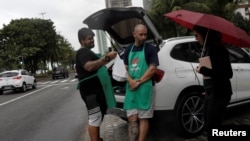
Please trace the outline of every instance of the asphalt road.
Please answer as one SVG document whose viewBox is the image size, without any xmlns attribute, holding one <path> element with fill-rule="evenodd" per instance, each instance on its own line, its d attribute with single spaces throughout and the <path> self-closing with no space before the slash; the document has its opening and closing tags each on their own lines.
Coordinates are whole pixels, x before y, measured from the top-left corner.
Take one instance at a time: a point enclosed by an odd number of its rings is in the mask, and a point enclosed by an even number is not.
<svg viewBox="0 0 250 141">
<path fill-rule="evenodd" d="M 3 95 L 0 96 L 0 140 L 3 141 L 78 141 L 83 140 L 82 138 L 86 125 L 86 112 L 85 105 L 82 101 L 80 97 L 79 93 L 76 89 L 76 81 L 69 81 L 68 79 L 64 79 L 52 80 L 43 84 L 42 83 L 38 83 L 37 89 L 29 90 L 24 93 L 8 91 Z"/>
</svg>

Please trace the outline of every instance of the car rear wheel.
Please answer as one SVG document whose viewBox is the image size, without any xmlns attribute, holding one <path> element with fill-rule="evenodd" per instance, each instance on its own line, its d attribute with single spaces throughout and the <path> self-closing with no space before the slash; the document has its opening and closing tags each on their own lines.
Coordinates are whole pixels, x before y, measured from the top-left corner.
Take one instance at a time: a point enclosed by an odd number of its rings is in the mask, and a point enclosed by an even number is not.
<svg viewBox="0 0 250 141">
<path fill-rule="evenodd" d="M 25 83 L 23 83 L 21 90 L 23 92 L 27 91 L 27 87 Z"/>
<path fill-rule="evenodd" d="M 3 91 L 1 89 L 0 91 L 0 95 L 3 95 Z"/>
<path fill-rule="evenodd" d="M 183 136 L 185 136 L 190 137 L 195 136 L 201 133 L 203 129 L 204 125 L 203 109 L 204 107 L 204 97 L 201 93 L 197 92 L 190 92 L 182 97 L 180 101 L 178 103 L 176 110 L 177 128 L 179 133 Z"/>
<path fill-rule="evenodd" d="M 37 84 L 35 80 L 32 85 L 32 88 L 35 89 L 36 89 Z"/>
</svg>

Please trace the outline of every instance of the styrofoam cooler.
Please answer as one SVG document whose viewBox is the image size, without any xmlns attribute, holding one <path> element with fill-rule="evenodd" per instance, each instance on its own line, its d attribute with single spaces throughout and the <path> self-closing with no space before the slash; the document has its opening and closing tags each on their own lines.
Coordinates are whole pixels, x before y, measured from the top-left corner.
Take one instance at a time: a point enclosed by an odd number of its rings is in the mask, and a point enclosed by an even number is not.
<svg viewBox="0 0 250 141">
<path fill-rule="evenodd" d="M 110 114 L 106 114 L 108 115 L 105 115 L 101 126 L 100 129 L 100 134 L 104 141 L 127 141 L 128 139 L 128 128 L 127 121 L 124 120 L 117 116 Z"/>
</svg>

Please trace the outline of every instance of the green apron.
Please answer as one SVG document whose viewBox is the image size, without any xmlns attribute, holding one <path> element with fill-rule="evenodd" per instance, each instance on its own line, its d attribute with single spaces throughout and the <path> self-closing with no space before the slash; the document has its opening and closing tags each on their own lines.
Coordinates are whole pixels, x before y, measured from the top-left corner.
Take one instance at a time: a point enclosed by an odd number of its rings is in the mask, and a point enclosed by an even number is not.
<svg viewBox="0 0 250 141">
<path fill-rule="evenodd" d="M 151 79 L 141 84 L 140 85 L 136 90 L 131 90 L 128 82 L 127 81 L 126 88 L 126 92 L 124 104 L 124 109 L 128 110 L 129 109 L 133 109 L 148 110 L 150 107 L 152 98 L 153 90 L 152 81 Z M 139 79 L 142 77 L 149 67 L 146 61 L 145 55 L 144 51 L 145 45 L 143 46 L 143 50 L 138 52 L 133 52 L 134 44 L 129 54 L 128 61 L 129 61 L 128 68 L 128 72 L 131 78 L 134 79 Z"/>
<path fill-rule="evenodd" d="M 79 89 L 80 85 L 80 83 L 96 76 L 98 76 L 99 79 L 102 85 L 102 88 L 104 92 L 108 108 L 112 108 L 116 106 L 116 102 L 113 91 L 111 80 L 108 72 L 105 66 L 102 66 L 102 67 L 98 69 L 97 73 L 86 78 L 79 81 L 77 85 L 77 89 Z"/>
</svg>

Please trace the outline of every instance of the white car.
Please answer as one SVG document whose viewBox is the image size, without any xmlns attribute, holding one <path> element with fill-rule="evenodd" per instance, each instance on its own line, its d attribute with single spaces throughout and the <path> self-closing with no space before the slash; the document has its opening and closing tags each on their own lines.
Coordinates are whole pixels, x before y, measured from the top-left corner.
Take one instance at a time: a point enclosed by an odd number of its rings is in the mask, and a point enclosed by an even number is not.
<svg viewBox="0 0 250 141">
<path fill-rule="evenodd" d="M 5 71 L 0 73 L 0 94 L 2 95 L 4 91 L 11 90 L 20 90 L 24 92 L 28 89 L 26 88 L 31 88 L 35 89 L 36 87 L 36 79 L 31 75 L 30 74 L 27 70 L 13 70 L 9 71 Z"/>
<path fill-rule="evenodd" d="M 170 116 L 169 112 L 173 114 L 177 131 L 184 136 L 194 136 L 200 134 L 204 126 L 203 115 L 204 92 L 202 76 L 195 72 L 195 67 L 198 66 L 198 59 L 200 56 L 202 48 L 193 36 L 183 37 L 178 37 L 165 40 L 162 41 L 160 36 L 154 26 L 145 12 L 142 8 L 131 7 L 129 8 L 109 8 L 101 10 L 89 16 L 84 22 L 86 24 L 93 29 L 103 30 L 109 33 L 109 34 L 116 43 L 115 48 L 122 57 L 122 49 L 126 47 L 133 42 L 132 32 L 135 24 L 138 23 L 144 23 L 148 28 L 148 37 L 147 42 L 151 42 L 157 46 L 159 50 L 158 55 L 160 64 L 158 68 L 164 71 L 163 79 L 155 85 L 156 90 L 155 107 L 155 112 L 159 112 L 163 113 L 162 116 Z M 233 106 L 245 103 L 250 101 L 250 55 L 245 50 L 238 47 L 228 46 L 234 74 L 232 80 L 233 95 L 229 106 Z M 115 88 L 115 96 L 118 103 L 121 104 L 120 109 L 124 100 L 125 90 L 124 88 L 125 82 L 117 82 L 113 80 L 113 84 Z"/>
</svg>

